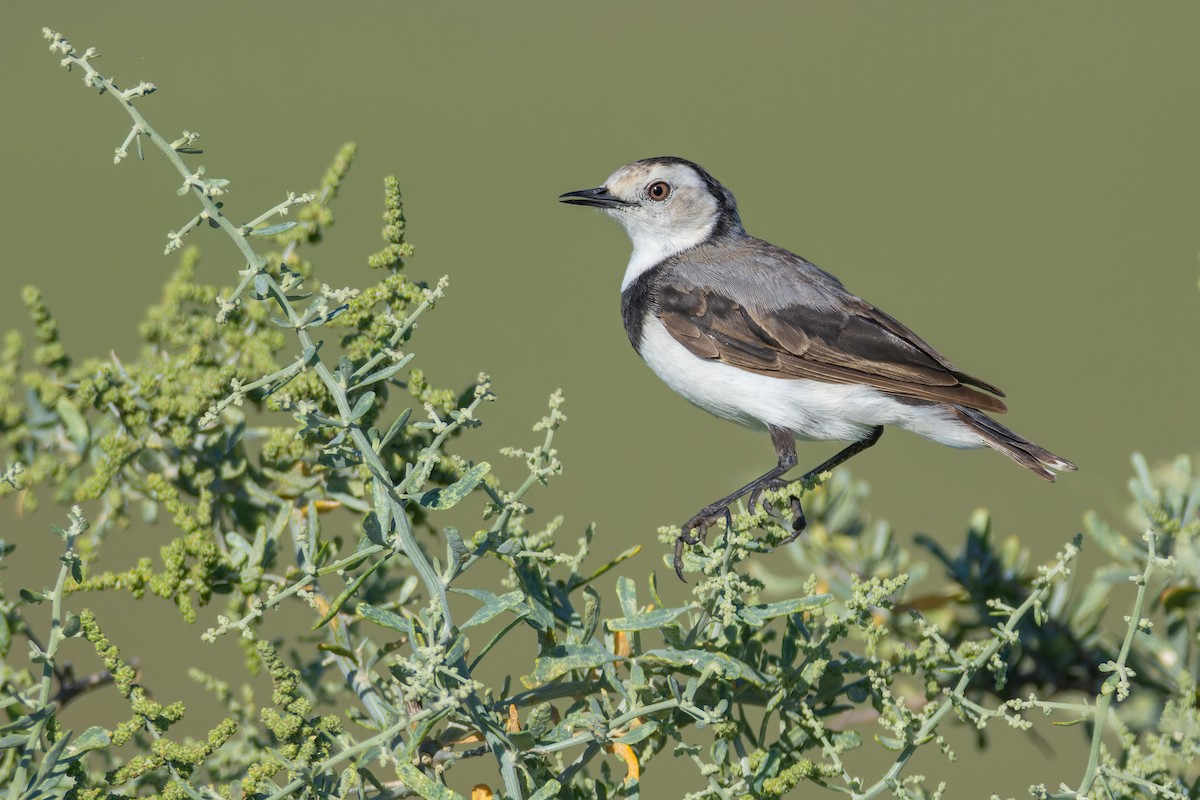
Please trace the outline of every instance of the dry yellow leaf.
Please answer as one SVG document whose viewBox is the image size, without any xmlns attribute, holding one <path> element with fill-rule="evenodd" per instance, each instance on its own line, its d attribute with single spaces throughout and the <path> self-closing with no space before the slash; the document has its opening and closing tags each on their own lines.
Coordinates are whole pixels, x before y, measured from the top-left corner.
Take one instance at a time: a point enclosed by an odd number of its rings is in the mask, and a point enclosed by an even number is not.
<svg viewBox="0 0 1200 800">
<path fill-rule="evenodd" d="M 627 633 L 623 631 L 616 631 L 614 634 L 614 654 L 623 658 L 631 656 L 631 647 L 629 637 Z"/>
<path fill-rule="evenodd" d="M 456 745 L 480 743 L 485 741 L 484 736 L 477 731 L 474 731 L 461 738 L 450 742 L 451 745 Z"/>
<path fill-rule="evenodd" d="M 626 784 L 632 781 L 636 781 L 640 779 L 640 766 L 635 753 L 629 745 L 621 743 L 614 743 L 609 745 L 605 748 L 608 752 L 616 754 L 625 762 L 627 769 L 627 774 L 624 781 Z"/>
</svg>

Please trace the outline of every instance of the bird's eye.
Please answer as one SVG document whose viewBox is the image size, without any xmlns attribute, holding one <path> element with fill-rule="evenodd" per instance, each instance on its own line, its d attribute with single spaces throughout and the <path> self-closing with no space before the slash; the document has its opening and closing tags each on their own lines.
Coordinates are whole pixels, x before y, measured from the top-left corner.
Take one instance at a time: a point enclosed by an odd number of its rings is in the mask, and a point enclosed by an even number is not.
<svg viewBox="0 0 1200 800">
<path fill-rule="evenodd" d="M 663 181 L 658 181 L 649 185 L 646 190 L 646 194 L 649 199 L 659 202 L 666 200 L 669 196 L 671 192 L 671 188 L 669 184 Z"/>
</svg>

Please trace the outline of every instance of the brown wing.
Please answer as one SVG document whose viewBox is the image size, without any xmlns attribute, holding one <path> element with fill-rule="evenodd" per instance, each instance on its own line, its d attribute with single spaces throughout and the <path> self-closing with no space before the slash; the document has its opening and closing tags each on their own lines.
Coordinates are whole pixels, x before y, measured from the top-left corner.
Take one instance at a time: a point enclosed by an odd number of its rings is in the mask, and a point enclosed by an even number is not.
<svg viewBox="0 0 1200 800">
<path fill-rule="evenodd" d="M 864 383 L 896 395 L 937 402 L 946 402 L 998 413 L 1006 411 L 1005 403 L 980 389 L 1002 396 L 1002 392 L 991 385 L 960 372 L 904 325 L 857 298 L 833 308 L 795 305 L 768 312 L 752 310 L 708 288 L 667 284 L 659 287 L 659 318 L 673 337 L 698 357 L 717 360 L 755 373 L 784 378 L 802 378 L 837 383 Z"/>
</svg>

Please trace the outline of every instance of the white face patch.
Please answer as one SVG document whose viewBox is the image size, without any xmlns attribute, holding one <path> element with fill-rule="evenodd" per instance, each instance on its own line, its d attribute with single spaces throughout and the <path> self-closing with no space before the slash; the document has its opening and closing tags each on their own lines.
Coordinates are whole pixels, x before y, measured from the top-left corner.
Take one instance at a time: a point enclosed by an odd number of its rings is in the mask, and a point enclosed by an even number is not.
<svg viewBox="0 0 1200 800">
<path fill-rule="evenodd" d="M 710 236 L 718 221 L 720 206 L 706 184 L 692 168 L 686 164 L 649 161 L 630 164 L 614 172 L 603 184 L 611 194 L 631 204 L 620 208 L 606 209 L 606 213 L 621 224 L 632 242 L 633 252 L 623 280 L 622 289 L 626 288 L 644 272 L 669 256 L 699 244 Z M 670 189 L 668 197 L 660 201 L 651 199 L 647 189 L 658 182 L 665 182 Z"/>
</svg>

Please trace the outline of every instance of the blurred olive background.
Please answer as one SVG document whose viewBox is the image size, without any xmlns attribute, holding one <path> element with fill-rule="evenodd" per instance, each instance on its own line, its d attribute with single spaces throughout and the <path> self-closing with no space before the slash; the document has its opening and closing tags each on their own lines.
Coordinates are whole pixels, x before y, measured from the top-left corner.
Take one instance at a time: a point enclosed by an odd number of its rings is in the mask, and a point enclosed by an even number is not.
<svg viewBox="0 0 1200 800">
<path fill-rule="evenodd" d="M 775 463 L 767 438 L 705 416 L 662 386 L 630 349 L 619 318 L 619 287 L 629 248 L 619 227 L 599 214 L 558 205 L 558 193 L 599 185 L 618 165 L 665 153 L 697 160 L 736 193 L 749 231 L 804 255 L 916 330 L 961 368 L 1005 388 L 1011 405 L 1006 423 L 1081 467 L 1050 487 L 993 452 L 956 452 L 895 431 L 849 467 L 873 487 L 869 507 L 908 541 L 918 531 L 955 545 L 973 507 L 992 508 L 999 533 L 1018 535 L 1045 559 L 1075 532 L 1089 507 L 1116 518 L 1125 506 L 1129 452 L 1138 448 L 1153 462 L 1197 449 L 1198 249 L 1200 6 L 1190 3 L 709 3 L 335 4 L 307 2 L 239 4 L 8 4 L 0 15 L 0 65 L 9 77 L 1 158 L 6 182 L 0 312 L 6 327 L 29 329 L 17 290 L 30 282 L 44 290 L 74 356 L 136 352 L 138 318 L 178 259 L 161 255 L 166 235 L 196 213 L 194 200 L 176 197 L 177 176 L 155 152 L 113 167 L 112 154 L 129 129 L 125 114 L 60 68 L 39 34 L 45 24 L 103 53 L 97 66 L 124 86 L 150 79 L 160 90 L 140 105 L 164 136 L 198 130 L 208 176 L 232 179 L 226 208 L 239 220 L 314 184 L 342 141 L 359 143 L 360 156 L 335 209 L 339 222 L 315 255 L 325 283 L 361 286 L 373 280 L 364 257 L 378 248 L 383 175 L 398 175 L 408 204 L 411 274 L 430 281 L 449 273 L 451 292 L 411 344 L 434 385 L 463 387 L 481 370 L 492 373 L 500 400 L 458 449 L 474 458 L 493 458 L 502 444 L 529 445 L 549 391 L 564 388 L 570 420 L 557 439 L 566 474 L 530 499 L 543 515 L 566 514 L 563 536 L 573 539 L 594 519 L 600 555 L 645 542 L 629 573 L 666 572 L 654 533 Z M 1003 794 L 1021 794 L 1030 781 L 1075 777 L 1083 760 L 1055 761 L 1017 734 L 998 731 L 998 744 L 1027 759 L 1020 775 L 1001 759 L 964 750 L 954 775 Z M 216 658 L 172 610 L 141 604 L 118 637 L 126 651 L 177 669 Z M 231 285 L 241 264 L 223 238 L 203 230 L 187 240 L 203 249 L 202 279 Z M 45 527 L 6 512 L 3 538 L 36 546 Z M 817 464 L 835 445 L 804 445 L 801 465 Z M 1079 735 L 1072 729 L 1052 743 L 1063 758 Z M 501 476 L 517 477 L 519 464 L 501 463 Z M 671 775 L 659 762 L 647 780 Z M 914 766 L 937 773 L 936 758 Z M 167 530 L 133 534 L 166 539 Z"/>
</svg>

